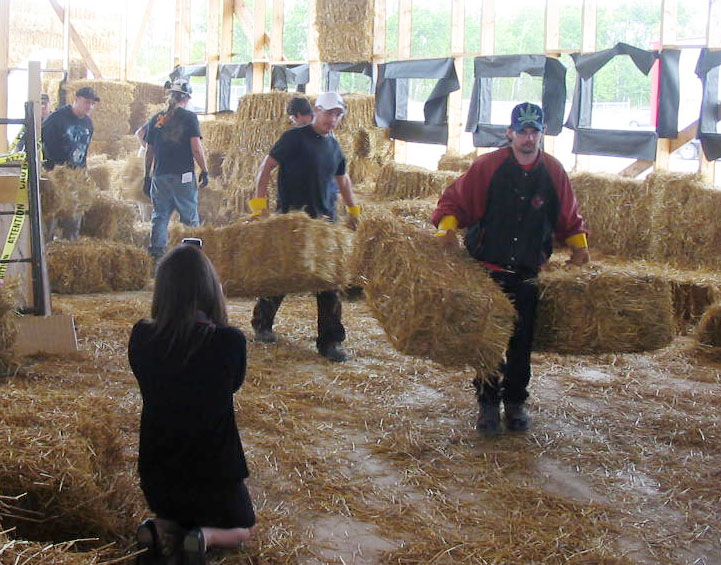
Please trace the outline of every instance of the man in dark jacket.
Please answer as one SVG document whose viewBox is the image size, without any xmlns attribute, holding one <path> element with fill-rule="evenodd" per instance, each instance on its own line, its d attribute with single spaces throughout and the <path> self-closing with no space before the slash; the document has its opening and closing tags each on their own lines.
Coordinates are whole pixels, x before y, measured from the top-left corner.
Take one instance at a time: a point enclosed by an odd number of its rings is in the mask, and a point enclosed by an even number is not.
<svg viewBox="0 0 721 565">
<path fill-rule="evenodd" d="M 537 273 L 551 255 L 554 235 L 571 248 L 570 263 L 581 266 L 590 260 L 584 222 L 578 210 L 578 203 L 567 176 L 560 162 L 540 149 L 545 124 L 542 108 L 530 103 L 524 103 L 514 107 L 508 132 L 509 146 L 484 155 L 475 160 L 469 170 L 444 191 L 432 218 L 438 229 L 435 235 L 442 238 L 448 246 L 457 246 L 456 232 L 457 228 L 468 228 L 465 244 L 470 254 L 484 265 L 514 304 L 518 317 L 506 354 L 506 361 L 490 381 L 474 380 L 480 409 L 476 428 L 489 434 L 498 433 L 500 424 L 500 401 L 504 403 L 506 428 L 511 431 L 526 431 L 530 424 L 524 405 L 528 396 L 527 389 L 531 374 L 530 359 L 538 299 Z"/>
</svg>

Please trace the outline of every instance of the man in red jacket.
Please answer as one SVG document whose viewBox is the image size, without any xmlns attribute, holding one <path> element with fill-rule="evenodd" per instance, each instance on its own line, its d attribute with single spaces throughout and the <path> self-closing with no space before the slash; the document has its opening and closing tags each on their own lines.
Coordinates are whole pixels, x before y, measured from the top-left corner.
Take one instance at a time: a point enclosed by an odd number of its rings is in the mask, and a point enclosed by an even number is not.
<svg viewBox="0 0 721 565">
<path fill-rule="evenodd" d="M 476 428 L 488 434 L 498 433 L 500 426 L 500 401 L 504 403 L 506 428 L 510 431 L 526 431 L 530 424 L 526 411 L 527 387 L 531 376 L 530 359 L 538 299 L 537 274 L 552 253 L 553 235 L 571 248 L 570 263 L 580 266 L 590 261 L 586 229 L 567 175 L 560 162 L 540 149 L 545 126 L 543 110 L 535 104 L 523 103 L 514 108 L 508 130 L 509 146 L 484 155 L 475 160 L 469 170 L 444 191 L 432 216 L 439 237 L 450 247 L 458 245 L 456 230 L 468 227 L 465 243 L 468 252 L 488 269 L 490 274 L 514 303 L 518 317 L 506 354 L 506 361 L 489 381 L 474 380 L 480 409 Z"/>
</svg>

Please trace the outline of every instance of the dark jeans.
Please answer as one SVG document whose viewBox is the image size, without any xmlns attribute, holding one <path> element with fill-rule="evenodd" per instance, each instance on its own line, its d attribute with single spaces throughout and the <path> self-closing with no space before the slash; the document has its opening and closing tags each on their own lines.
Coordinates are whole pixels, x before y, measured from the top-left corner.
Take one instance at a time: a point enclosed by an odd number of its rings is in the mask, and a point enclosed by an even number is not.
<svg viewBox="0 0 721 565">
<path fill-rule="evenodd" d="M 501 364 L 498 372 L 502 378 L 497 375 L 492 376 L 489 381 L 482 383 L 478 379 L 474 380 L 478 398 L 481 403 L 497 404 L 502 400 L 513 403 L 523 403 L 528 396 L 527 388 L 531 375 L 530 361 L 539 292 L 535 274 L 525 275 L 514 273 L 494 272 L 490 275 L 502 288 L 514 305 L 518 316 L 506 355 L 506 362 Z"/>
<path fill-rule="evenodd" d="M 342 310 L 341 302 L 336 290 L 320 292 L 316 294 L 318 311 L 317 326 L 318 336 L 316 340 L 317 348 L 321 351 L 330 344 L 343 342 L 346 336 L 344 327 L 341 320 Z M 275 316 L 282 302 L 284 295 L 260 298 L 254 307 L 252 321 L 252 326 L 256 332 L 265 331 L 271 331 Z"/>
</svg>

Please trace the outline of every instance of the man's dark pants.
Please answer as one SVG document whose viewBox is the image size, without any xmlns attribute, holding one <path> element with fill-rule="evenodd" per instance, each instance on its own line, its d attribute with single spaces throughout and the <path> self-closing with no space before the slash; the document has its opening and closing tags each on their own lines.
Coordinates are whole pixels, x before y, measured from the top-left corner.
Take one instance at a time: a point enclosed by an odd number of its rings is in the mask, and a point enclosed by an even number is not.
<svg viewBox="0 0 721 565">
<path fill-rule="evenodd" d="M 338 292 L 333 290 L 316 293 L 318 312 L 318 318 L 317 322 L 318 336 L 316 340 L 316 344 L 319 351 L 323 352 L 330 344 L 343 342 L 346 336 L 344 327 L 341 320 L 342 312 L 341 302 L 338 296 Z M 252 326 L 256 332 L 271 331 L 275 316 L 282 302 L 284 295 L 260 298 L 253 309 Z"/>
<path fill-rule="evenodd" d="M 481 383 L 477 378 L 474 382 L 479 400 L 482 404 L 497 404 L 501 401 L 512 403 L 523 403 L 528 396 L 527 388 L 531 374 L 530 360 L 539 294 L 536 273 L 491 272 L 491 276 L 502 288 L 514 305 L 518 316 L 507 350 L 505 363 L 501 364 L 499 372 L 504 377 L 492 376 L 489 382 Z"/>
</svg>

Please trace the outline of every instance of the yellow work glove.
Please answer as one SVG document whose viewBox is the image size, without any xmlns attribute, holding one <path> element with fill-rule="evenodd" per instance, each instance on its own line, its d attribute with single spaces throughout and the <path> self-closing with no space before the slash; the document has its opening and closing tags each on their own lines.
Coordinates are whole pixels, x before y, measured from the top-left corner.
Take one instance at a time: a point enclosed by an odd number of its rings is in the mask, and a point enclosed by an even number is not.
<svg viewBox="0 0 721 565">
<path fill-rule="evenodd" d="M 455 231 L 458 226 L 458 220 L 455 216 L 447 215 L 442 218 L 438 225 L 438 229 L 434 236 L 435 237 L 443 237 L 447 235 L 448 231 Z"/>
<path fill-rule="evenodd" d="M 350 206 L 346 205 L 346 210 L 349 216 L 354 219 L 358 219 L 360 217 L 361 213 L 361 206 L 359 205 Z"/>
<path fill-rule="evenodd" d="M 251 211 L 251 218 L 255 218 L 260 217 L 263 213 L 268 207 L 268 199 L 264 197 L 258 197 L 252 198 L 249 202 L 249 207 Z"/>
</svg>

